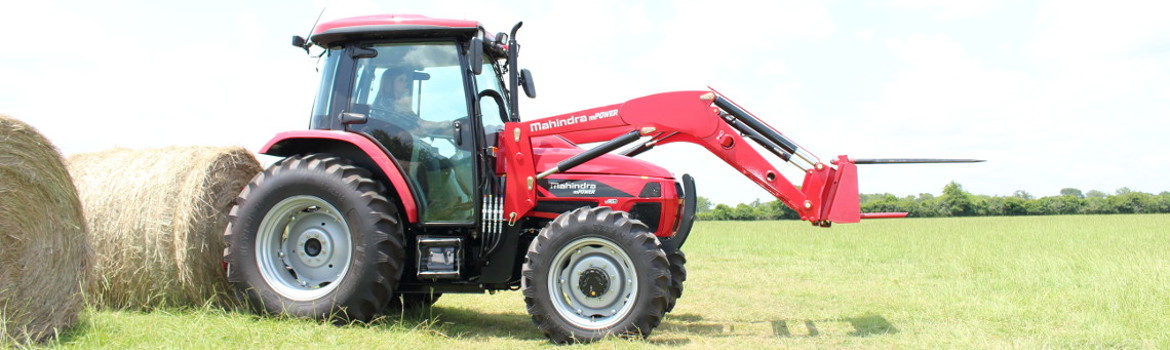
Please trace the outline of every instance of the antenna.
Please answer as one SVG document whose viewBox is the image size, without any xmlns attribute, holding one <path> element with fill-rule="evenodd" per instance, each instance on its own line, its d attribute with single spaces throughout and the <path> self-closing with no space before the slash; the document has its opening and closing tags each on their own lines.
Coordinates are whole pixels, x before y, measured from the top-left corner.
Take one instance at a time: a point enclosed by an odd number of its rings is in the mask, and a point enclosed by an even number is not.
<svg viewBox="0 0 1170 350">
<path fill-rule="evenodd" d="M 306 36 L 306 38 L 310 37 L 313 31 L 319 22 L 323 15 L 326 9 L 326 7 L 322 7 L 321 11 L 320 11 L 318 16 L 309 30 L 309 32 Z"/>
<path fill-rule="evenodd" d="M 323 7 L 318 16 L 309 30 L 307 35 L 303 37 L 299 36 L 294 36 L 293 41 L 293 45 L 301 48 L 305 50 L 306 54 L 310 54 L 309 48 L 311 45 L 311 41 L 305 38 L 311 38 L 312 31 L 314 30 L 322 17 L 324 12 L 326 8 Z"/>
</svg>

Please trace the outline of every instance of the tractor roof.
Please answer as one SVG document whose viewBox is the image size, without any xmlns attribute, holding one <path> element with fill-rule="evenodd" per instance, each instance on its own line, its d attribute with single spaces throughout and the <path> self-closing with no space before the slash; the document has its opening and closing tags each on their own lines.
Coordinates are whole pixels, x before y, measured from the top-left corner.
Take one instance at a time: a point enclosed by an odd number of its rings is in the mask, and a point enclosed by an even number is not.
<svg viewBox="0 0 1170 350">
<path fill-rule="evenodd" d="M 430 18 L 422 15 L 402 14 L 385 14 L 345 18 L 322 23 L 315 28 L 310 40 L 319 45 L 327 47 L 339 41 L 389 38 L 430 37 L 472 37 L 480 30 L 481 24 L 475 21 Z"/>
</svg>

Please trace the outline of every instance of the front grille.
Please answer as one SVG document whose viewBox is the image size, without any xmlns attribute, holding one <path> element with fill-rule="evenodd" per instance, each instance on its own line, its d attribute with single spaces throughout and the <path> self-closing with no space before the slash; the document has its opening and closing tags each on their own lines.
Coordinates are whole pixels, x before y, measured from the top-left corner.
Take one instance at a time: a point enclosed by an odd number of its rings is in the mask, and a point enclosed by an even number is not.
<svg viewBox="0 0 1170 350">
<path fill-rule="evenodd" d="M 655 202 L 651 203 L 637 203 L 629 210 L 632 217 L 641 221 L 648 226 L 652 232 L 657 232 L 662 212 L 662 208 L 660 203 Z"/>
<path fill-rule="evenodd" d="M 657 182 L 651 182 L 646 184 L 640 192 L 639 197 L 644 198 L 658 198 L 662 196 L 661 184 Z"/>
</svg>

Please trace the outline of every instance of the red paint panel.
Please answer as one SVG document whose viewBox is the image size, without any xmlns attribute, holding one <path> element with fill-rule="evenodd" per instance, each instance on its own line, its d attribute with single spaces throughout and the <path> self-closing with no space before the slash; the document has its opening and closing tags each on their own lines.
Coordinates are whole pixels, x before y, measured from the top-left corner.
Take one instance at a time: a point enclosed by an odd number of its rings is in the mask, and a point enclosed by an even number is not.
<svg viewBox="0 0 1170 350">
<path fill-rule="evenodd" d="M 567 171 L 569 173 L 613 174 L 632 175 L 640 175 L 660 177 L 672 177 L 671 173 L 660 166 L 638 159 L 612 154 L 606 154 L 581 164 Z M 535 154 L 535 161 L 537 172 L 552 168 L 559 162 L 583 152 L 583 150 L 578 148 L 571 149 L 559 148 L 538 148 L 533 150 Z"/>
<path fill-rule="evenodd" d="M 553 197 L 546 192 L 541 192 L 540 201 L 582 201 L 595 202 L 599 205 L 622 211 L 631 212 L 635 205 L 642 203 L 660 203 L 660 211 L 656 214 L 658 218 L 658 224 L 653 227 L 649 227 L 657 237 L 668 237 L 672 236 L 680 214 L 680 202 L 673 178 L 623 175 L 569 174 L 556 174 L 547 179 L 554 181 L 572 180 L 597 182 L 629 194 L 629 197 L 588 195 Z M 661 187 L 661 193 L 658 197 L 644 198 L 638 197 L 642 189 L 650 183 L 658 183 Z M 532 211 L 529 216 L 548 218 L 554 218 L 557 216 L 537 211 Z"/>
<path fill-rule="evenodd" d="M 678 131 L 701 139 L 712 135 L 723 122 L 711 107 L 711 101 L 698 98 L 710 91 L 676 91 L 646 96 L 628 101 L 621 106 L 620 113 L 624 122 L 637 128 L 653 127 L 662 131 Z"/>
<path fill-rule="evenodd" d="M 641 131 L 653 128 L 652 134 L 678 133 L 659 143 L 688 142 L 701 145 L 795 210 L 808 220 L 819 219 L 820 207 L 804 208 L 803 203 L 810 196 L 797 188 L 756 151 L 750 147 L 737 131 L 722 121 L 711 101 L 700 99 L 710 91 L 679 91 L 651 95 L 616 104 L 520 123 L 522 129 L 534 135 L 559 135 L 571 142 L 579 144 L 606 141 L 633 130 Z M 819 196 L 823 186 L 817 186 Z M 823 184 L 827 179 L 816 180 Z M 547 165 L 536 171 L 548 169 Z M 649 171 L 648 167 L 637 171 Z M 573 169 L 579 173 L 586 170 Z"/>
<path fill-rule="evenodd" d="M 536 195 L 535 172 L 533 160 L 532 136 L 528 131 L 528 125 L 524 122 L 508 122 L 499 134 L 498 145 L 499 145 L 498 162 L 504 164 L 502 175 L 506 175 L 505 179 L 507 191 L 504 201 L 505 218 L 509 220 L 516 220 L 527 215 L 536 204 Z M 528 186 L 531 179 L 532 186 Z"/>
<path fill-rule="evenodd" d="M 702 146 L 731 166 L 791 208 L 803 217 L 813 216 L 809 209 L 803 207 L 803 202 L 807 199 L 807 195 L 795 186 L 766 159 L 754 149 L 729 125 L 722 123 L 717 126 L 716 132 L 703 139 L 694 140 L 690 135 L 678 137 L 679 141 L 696 143 Z M 721 141 L 725 137 L 733 140 L 731 147 L 723 147 Z M 768 173 L 775 175 L 772 179 L 768 179 Z"/>
<path fill-rule="evenodd" d="M 838 157 L 836 162 L 837 170 L 833 193 L 830 193 L 831 203 L 828 204 L 829 210 L 826 216 L 828 220 L 834 223 L 858 223 L 864 216 L 860 213 L 859 192 L 856 165 L 851 162 L 847 157 L 842 155 Z"/>
<path fill-rule="evenodd" d="M 632 129 L 618 115 L 620 104 L 615 104 L 523 122 L 524 131 L 528 132 L 533 136 L 560 135 L 566 137 L 569 141 L 581 144 L 609 140 Z M 567 136 L 574 133 L 581 133 L 590 137 L 576 138 Z M 613 129 L 609 132 L 599 132 L 597 131 Z"/>
<path fill-rule="evenodd" d="M 615 190 L 620 191 L 626 194 L 625 196 L 616 196 L 604 197 L 600 195 L 586 196 L 579 196 L 567 195 L 558 197 L 546 191 L 541 192 L 541 197 L 555 197 L 559 199 L 572 198 L 595 201 L 599 198 L 637 198 L 643 188 L 649 182 L 663 180 L 660 178 L 652 178 L 633 175 L 608 175 L 588 174 L 562 173 L 549 176 L 547 180 L 555 182 L 560 181 L 591 181 L 598 182 L 610 187 Z M 670 186 L 673 187 L 673 181 Z"/>
<path fill-rule="evenodd" d="M 860 216 L 861 219 L 873 219 L 896 218 L 904 218 L 909 214 L 906 212 L 883 212 L 881 213 L 861 213 Z"/>
<path fill-rule="evenodd" d="M 457 20 L 432 18 L 420 15 L 406 14 L 385 14 L 381 15 L 375 15 L 355 17 L 340 19 L 322 23 L 315 28 L 313 35 L 320 34 L 330 30 L 354 27 L 371 26 L 392 26 L 396 25 L 407 26 L 430 26 L 454 28 L 476 28 L 480 26 L 478 22 L 466 20 Z"/>
<path fill-rule="evenodd" d="M 357 147 L 370 157 L 386 176 L 391 185 L 400 196 L 408 221 L 412 223 L 418 222 L 418 211 L 416 203 L 406 181 L 399 170 L 376 143 L 358 134 L 340 131 L 324 130 L 298 130 L 279 133 L 260 149 L 259 153 L 266 154 L 276 145 L 288 141 L 300 139 L 323 139 L 340 141 L 348 143 Z"/>
<path fill-rule="evenodd" d="M 553 135 L 549 136 L 532 137 L 532 144 L 534 148 L 557 148 L 576 149 L 580 150 L 580 147 L 567 140 L 563 137 L 558 135 Z"/>
<path fill-rule="evenodd" d="M 818 170 L 809 170 L 806 174 L 804 185 L 800 189 L 806 196 L 807 210 L 810 215 L 806 220 L 815 222 L 825 220 L 826 216 L 825 209 L 829 203 L 831 186 L 830 182 L 834 175 L 835 170 L 827 165 Z M 805 205 L 803 202 L 799 205 Z"/>
</svg>

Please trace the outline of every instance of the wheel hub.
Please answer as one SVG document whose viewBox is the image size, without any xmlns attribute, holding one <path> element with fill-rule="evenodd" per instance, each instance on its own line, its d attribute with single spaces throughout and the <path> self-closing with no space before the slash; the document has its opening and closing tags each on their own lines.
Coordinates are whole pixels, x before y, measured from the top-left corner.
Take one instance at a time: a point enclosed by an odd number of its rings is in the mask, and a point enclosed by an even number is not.
<svg viewBox="0 0 1170 350">
<path fill-rule="evenodd" d="M 336 208 L 321 198 L 310 196 L 293 196 L 279 202 L 270 209 L 261 223 L 256 242 L 256 258 L 263 278 L 276 292 L 292 300 L 313 300 L 330 292 L 346 274 L 353 252 L 347 223 Z"/>
<path fill-rule="evenodd" d="M 311 239 L 306 242 L 304 249 L 305 248 L 306 253 L 311 257 L 317 257 L 321 252 L 322 245 L 320 241 L 316 239 Z"/>
<path fill-rule="evenodd" d="M 306 267 L 322 267 L 333 261 L 333 251 L 336 247 L 332 242 L 331 235 L 327 228 L 315 225 L 311 226 L 302 224 L 293 226 L 296 231 L 290 232 L 290 236 L 295 236 L 295 244 L 292 248 L 295 252 L 294 259 L 298 260 L 294 264 L 302 264 Z M 319 221 L 319 217 L 315 220 L 305 220 L 306 222 Z M 303 226 L 310 226 L 306 228 Z"/>
<path fill-rule="evenodd" d="M 597 268 L 589 268 L 580 275 L 578 284 L 581 291 L 586 297 L 593 298 L 598 298 L 605 294 L 609 288 L 609 276 L 603 269 Z"/>
<path fill-rule="evenodd" d="M 569 322 L 586 329 L 603 329 L 619 322 L 629 313 L 637 296 L 637 278 L 635 274 L 632 260 L 618 245 L 604 238 L 592 237 L 584 237 L 569 243 L 557 253 L 551 261 L 552 272 L 548 281 L 549 289 L 554 298 L 553 305 L 557 312 Z"/>
</svg>

